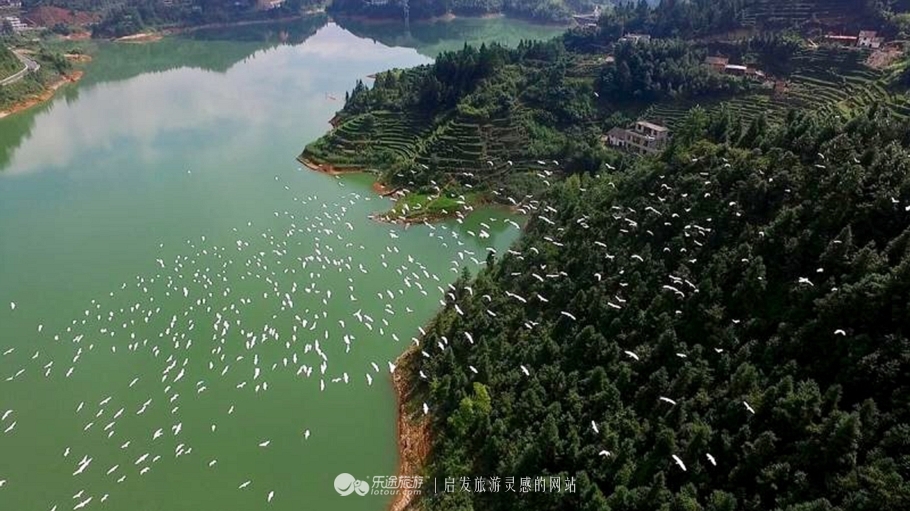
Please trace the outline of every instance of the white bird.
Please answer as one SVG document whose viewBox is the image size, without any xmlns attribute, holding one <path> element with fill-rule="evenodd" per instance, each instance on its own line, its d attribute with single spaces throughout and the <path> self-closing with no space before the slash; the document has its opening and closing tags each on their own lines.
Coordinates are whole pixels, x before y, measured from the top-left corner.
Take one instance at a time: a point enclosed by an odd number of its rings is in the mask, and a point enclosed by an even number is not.
<svg viewBox="0 0 910 511">
<path fill-rule="evenodd" d="M 640 357 L 635 353 L 631 351 L 625 350 L 627 351 L 624 351 L 625 354 L 637 361 L 640 360 Z"/>
<path fill-rule="evenodd" d="M 247 487 L 251 484 L 251 480 L 247 480 L 238 487 L 238 489 L 243 489 Z"/>
<path fill-rule="evenodd" d="M 612 452 L 606 450 L 602 450 L 597 454 L 604 457 L 611 456 Z"/>
<path fill-rule="evenodd" d="M 429 410 L 428 404 L 424 402 L 423 405 L 423 412 L 425 415 L 428 414 Z"/>
<path fill-rule="evenodd" d="M 592 428 L 595 433 L 599 433 L 599 429 L 596 424 L 596 422 L 592 420 L 591 423 Z"/>
<path fill-rule="evenodd" d="M 560 311 L 561 315 L 565 316 L 573 320 L 573 321 L 576 320 L 576 317 L 570 313 L 566 311 Z"/>
<path fill-rule="evenodd" d="M 269 503 L 273 500 L 275 492 L 274 491 L 270 491 L 267 497 L 267 502 Z"/>
<path fill-rule="evenodd" d="M 14 302 L 10 302 L 10 306 L 11 310 L 15 310 L 16 306 L 16 303 Z"/>
<path fill-rule="evenodd" d="M 707 453 L 706 456 L 709 461 L 712 465 L 717 466 L 716 461 L 713 455 L 709 453 Z"/>
<path fill-rule="evenodd" d="M 675 405 L 678 404 L 674 400 L 660 395 L 659 400 L 662 401 Z"/>
<path fill-rule="evenodd" d="M 523 365 L 520 365 L 520 367 L 522 371 L 526 376 L 530 376 L 529 370 Z"/>
<path fill-rule="evenodd" d="M 682 461 L 678 456 L 674 454 L 672 457 L 677 464 L 683 471 L 687 470 L 685 465 Z"/>
<path fill-rule="evenodd" d="M 309 429 L 307 429 L 306 431 L 305 429 L 304 435 L 305 439 L 308 439 L 310 437 L 310 433 L 311 434 Z"/>
<path fill-rule="evenodd" d="M 270 443 L 270 440 L 266 440 L 266 441 L 259 443 L 259 447 L 268 447 Z"/>
<path fill-rule="evenodd" d="M 846 336 L 846 332 L 842 329 L 838 329 L 834 331 L 835 336 L 836 335 L 839 335 Z"/>
<path fill-rule="evenodd" d="M 750 413 L 755 414 L 755 410 L 751 407 L 749 403 L 745 401 L 743 401 L 743 404 L 745 407 Z"/>
</svg>

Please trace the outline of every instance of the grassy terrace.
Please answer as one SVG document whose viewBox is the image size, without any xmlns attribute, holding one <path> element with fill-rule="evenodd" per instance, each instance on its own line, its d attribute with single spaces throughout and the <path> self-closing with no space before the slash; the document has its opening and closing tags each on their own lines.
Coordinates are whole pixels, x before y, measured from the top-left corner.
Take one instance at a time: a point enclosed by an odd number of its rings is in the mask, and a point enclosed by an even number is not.
<svg viewBox="0 0 910 511">
<path fill-rule="evenodd" d="M 481 196 L 475 193 L 453 196 L 455 193 L 442 193 L 438 195 L 431 195 L 423 193 L 409 193 L 399 198 L 391 210 L 381 215 L 384 219 L 392 221 L 418 222 L 451 216 L 462 209 L 467 205 L 474 204 L 482 200 Z"/>
</svg>

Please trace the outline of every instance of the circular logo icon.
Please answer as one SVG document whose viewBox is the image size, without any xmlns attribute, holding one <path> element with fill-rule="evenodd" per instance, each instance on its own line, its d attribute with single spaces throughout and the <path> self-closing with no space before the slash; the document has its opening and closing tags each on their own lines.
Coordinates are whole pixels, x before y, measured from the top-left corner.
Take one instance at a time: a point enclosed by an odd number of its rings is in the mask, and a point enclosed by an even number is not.
<svg viewBox="0 0 910 511">
<path fill-rule="evenodd" d="M 341 473 L 335 478 L 334 485 L 335 490 L 342 496 L 346 496 L 354 491 L 354 484 L 356 481 L 353 475 L 346 473 Z"/>
<path fill-rule="evenodd" d="M 347 496 L 354 492 L 361 496 L 368 494 L 370 490 L 370 486 L 366 481 L 356 480 L 356 478 L 350 474 L 346 473 L 341 473 L 335 478 L 334 485 L 335 490 L 342 496 Z"/>
</svg>

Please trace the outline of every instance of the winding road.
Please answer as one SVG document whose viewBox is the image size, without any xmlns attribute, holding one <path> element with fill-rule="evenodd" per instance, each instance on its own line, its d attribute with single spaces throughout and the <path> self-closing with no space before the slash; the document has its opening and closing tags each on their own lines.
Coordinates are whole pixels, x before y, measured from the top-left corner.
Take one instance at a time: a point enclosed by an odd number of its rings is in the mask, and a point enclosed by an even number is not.
<svg viewBox="0 0 910 511">
<path fill-rule="evenodd" d="M 10 48 L 8 49 L 15 54 L 18 59 L 23 63 L 23 68 L 19 71 L 1 80 L 0 81 L 0 86 L 4 86 L 17 81 L 24 77 L 27 72 L 37 72 L 40 68 L 40 64 L 34 60 Z"/>
</svg>

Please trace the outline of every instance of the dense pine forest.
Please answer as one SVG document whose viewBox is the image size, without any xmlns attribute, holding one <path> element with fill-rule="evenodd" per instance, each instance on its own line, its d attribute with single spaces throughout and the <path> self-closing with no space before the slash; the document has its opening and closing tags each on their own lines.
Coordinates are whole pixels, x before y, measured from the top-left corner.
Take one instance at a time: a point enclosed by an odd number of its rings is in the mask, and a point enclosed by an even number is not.
<svg viewBox="0 0 910 511">
<path fill-rule="evenodd" d="M 472 279 L 460 279 L 420 343 L 424 356 L 413 355 L 423 394 L 412 404 L 429 403 L 433 448 L 427 469 L 432 478 L 491 475 L 576 477 L 577 493 L 441 493 L 423 498 L 426 509 L 795 510 L 910 509 L 910 342 L 906 336 L 910 323 L 910 168 L 910 124 L 873 108 L 848 122 L 795 113 L 774 130 L 756 123 L 736 137 L 725 119 L 696 112 L 686 120 L 691 129 L 656 161 L 643 161 L 622 173 L 595 170 L 567 179 L 525 205 L 535 212 L 520 242 Z"/>
</svg>

